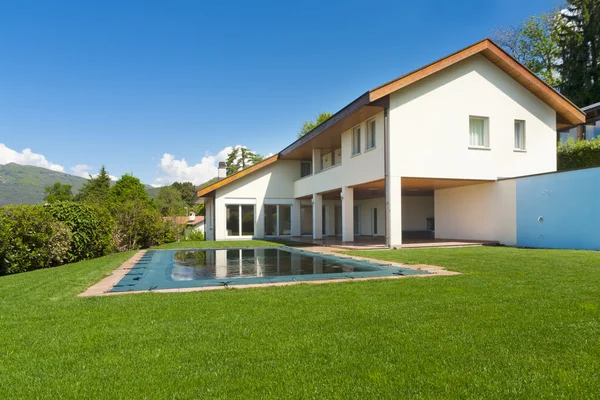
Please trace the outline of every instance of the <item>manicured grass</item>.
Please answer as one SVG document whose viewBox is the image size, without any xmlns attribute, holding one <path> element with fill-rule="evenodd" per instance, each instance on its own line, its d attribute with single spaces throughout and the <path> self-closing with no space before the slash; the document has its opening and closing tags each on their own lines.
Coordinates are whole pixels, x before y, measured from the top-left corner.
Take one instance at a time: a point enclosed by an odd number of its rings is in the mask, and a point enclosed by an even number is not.
<svg viewBox="0 0 600 400">
<path fill-rule="evenodd" d="M 76 294 L 131 256 L 122 254 L 56 268 L 0 278 L 0 398 L 375 398 L 592 398 L 600 396 L 600 253 L 590 252 L 481 248 L 359 252 L 363 255 L 396 261 L 440 265 L 464 273 L 458 276 L 292 286 L 256 289 L 164 294 L 156 293 L 79 299 Z"/>
</svg>

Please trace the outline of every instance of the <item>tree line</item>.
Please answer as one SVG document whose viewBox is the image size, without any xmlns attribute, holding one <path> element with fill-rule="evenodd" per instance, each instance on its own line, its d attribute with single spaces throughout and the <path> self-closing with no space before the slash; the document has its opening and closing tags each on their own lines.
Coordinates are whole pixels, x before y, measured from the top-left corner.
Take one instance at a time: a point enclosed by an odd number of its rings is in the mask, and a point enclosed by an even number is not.
<svg viewBox="0 0 600 400">
<path fill-rule="evenodd" d="M 538 15 L 533 15 L 518 25 L 495 28 L 491 38 L 525 66 L 580 107 L 600 101 L 600 0 L 568 0 L 565 7 Z"/>
<path fill-rule="evenodd" d="M 151 198 L 138 178 L 128 174 L 124 175 L 113 184 L 107 171 L 103 166 L 98 175 L 90 178 L 77 194 L 73 195 L 71 186 L 58 183 L 45 188 L 45 203 L 36 205 L 12 205 L 0 207 L 0 275 L 39 269 L 102 256 L 117 251 L 127 251 L 186 239 L 185 225 L 178 224 L 176 218 L 163 218 L 169 216 L 186 215 L 189 210 L 201 215 L 204 206 L 194 204 L 194 196 L 197 189 L 191 182 L 177 182 L 159 189 L 155 200 Z M 193 239 L 202 239 L 196 233 Z"/>
</svg>

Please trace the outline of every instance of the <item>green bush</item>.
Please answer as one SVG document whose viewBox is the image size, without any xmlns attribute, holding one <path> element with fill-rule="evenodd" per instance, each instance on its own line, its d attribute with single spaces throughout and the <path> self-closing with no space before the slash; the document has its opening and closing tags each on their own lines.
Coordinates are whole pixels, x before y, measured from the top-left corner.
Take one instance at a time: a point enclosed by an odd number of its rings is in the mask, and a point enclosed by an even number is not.
<svg viewBox="0 0 600 400">
<path fill-rule="evenodd" d="M 160 228 L 159 231 L 159 235 L 157 239 L 157 244 L 159 245 L 169 243 L 176 242 L 180 240 L 185 237 L 185 225 L 178 225 L 173 221 L 168 219 L 158 223 Z"/>
<path fill-rule="evenodd" d="M 84 203 L 72 202 L 67 201 L 50 204 L 46 206 L 49 213 L 58 221 L 65 223 L 71 231 L 72 235 L 71 246 L 69 250 L 69 261 L 73 262 L 102 256 L 108 254 L 112 248 L 112 236 L 113 222 L 111 216 L 107 210 Z"/>
<path fill-rule="evenodd" d="M 190 230 L 186 232 L 185 239 L 187 241 L 201 241 L 205 240 L 204 234 L 201 230 L 193 229 L 195 230 Z"/>
<path fill-rule="evenodd" d="M 55 220 L 41 205 L 20 205 L 0 207 L 0 274 L 9 274 L 62 265 L 67 259 L 71 240 L 71 233 L 66 224 Z"/>
<path fill-rule="evenodd" d="M 567 170 L 580 168 L 600 166 L 600 139 L 575 141 L 572 137 L 565 143 L 559 142 L 558 146 L 557 161 L 557 170 Z"/>
</svg>

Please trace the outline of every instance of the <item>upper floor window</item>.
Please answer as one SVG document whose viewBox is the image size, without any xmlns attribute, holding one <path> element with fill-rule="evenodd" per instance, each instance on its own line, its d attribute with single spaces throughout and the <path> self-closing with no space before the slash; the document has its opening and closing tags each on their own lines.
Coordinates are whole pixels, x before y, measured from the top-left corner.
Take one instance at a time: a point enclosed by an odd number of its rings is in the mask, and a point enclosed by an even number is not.
<svg viewBox="0 0 600 400">
<path fill-rule="evenodd" d="M 301 177 L 303 177 L 308 176 L 312 174 L 312 162 L 308 161 L 301 161 L 301 165 L 300 163 L 301 169 L 301 174 L 300 172 Z"/>
<path fill-rule="evenodd" d="M 354 127 L 352 131 L 352 155 L 355 155 L 361 153 L 361 128 L 359 124 L 358 126 Z"/>
<path fill-rule="evenodd" d="M 489 118 L 483 117 L 469 116 L 470 142 L 470 146 L 474 147 L 489 148 Z"/>
<path fill-rule="evenodd" d="M 526 150 L 526 143 L 525 120 L 515 120 L 514 125 L 514 148 L 517 150 Z"/>
<path fill-rule="evenodd" d="M 373 119 L 367 122 L 367 131 L 366 146 L 366 150 L 368 150 L 376 147 L 376 123 L 375 119 Z"/>
</svg>

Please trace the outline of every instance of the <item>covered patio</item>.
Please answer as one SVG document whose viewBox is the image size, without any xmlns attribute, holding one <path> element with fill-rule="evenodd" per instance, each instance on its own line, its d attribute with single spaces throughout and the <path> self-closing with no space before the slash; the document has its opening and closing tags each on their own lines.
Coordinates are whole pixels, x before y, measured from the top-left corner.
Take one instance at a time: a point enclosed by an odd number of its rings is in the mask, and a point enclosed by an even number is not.
<svg viewBox="0 0 600 400">
<path fill-rule="evenodd" d="M 382 179 L 346 188 L 331 190 L 298 199 L 302 205 L 299 218 L 303 229 L 294 234 L 294 240 L 324 246 L 352 249 L 382 249 L 390 246 L 408 248 L 473 246 L 497 243 L 493 241 L 475 240 L 480 238 L 453 234 L 451 230 L 446 229 L 441 232 L 436 232 L 436 218 L 441 216 L 447 226 L 447 213 L 454 213 L 459 204 L 449 208 L 444 204 L 443 209 L 436 210 L 434 198 L 435 191 L 477 185 L 492 182 L 487 180 L 402 177 L 397 179 L 401 182 L 399 195 L 390 196 L 396 200 L 390 202 L 385 200 L 390 194 L 386 193 L 386 180 Z M 393 233 L 401 236 L 401 241 L 394 240 L 395 245 L 390 245 L 388 226 Z M 396 217 L 388 219 L 388 205 Z M 466 236 L 470 239 L 454 239 Z M 460 225 L 461 221 L 454 221 Z"/>
</svg>

